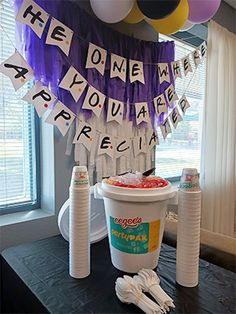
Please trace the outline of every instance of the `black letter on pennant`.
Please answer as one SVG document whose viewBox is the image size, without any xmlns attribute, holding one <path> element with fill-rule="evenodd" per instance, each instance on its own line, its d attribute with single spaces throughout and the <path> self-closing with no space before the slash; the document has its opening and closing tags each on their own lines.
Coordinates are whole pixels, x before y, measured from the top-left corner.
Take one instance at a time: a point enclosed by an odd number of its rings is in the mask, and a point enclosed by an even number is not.
<svg viewBox="0 0 236 314">
<path fill-rule="evenodd" d="M 90 97 L 88 101 L 90 106 L 95 107 L 99 104 L 100 100 L 99 96 L 95 91 Z M 92 103 L 92 101 L 95 95 L 96 98 L 94 103 Z"/>
<path fill-rule="evenodd" d="M 35 94 L 32 98 L 33 100 L 40 96 L 41 97 L 46 101 L 51 101 L 52 97 L 51 99 L 50 93 L 49 95 L 45 90 L 41 90 L 39 93 Z"/>
<path fill-rule="evenodd" d="M 14 68 L 17 72 L 18 74 L 15 75 L 15 79 L 19 79 L 17 78 L 24 77 L 22 78 L 26 79 L 25 75 L 29 72 L 27 69 L 16 65 L 9 64 L 5 64 L 3 65 L 7 68 Z"/>
<path fill-rule="evenodd" d="M 107 136 L 103 138 L 100 146 L 101 149 L 105 149 L 109 148 L 109 144 L 111 144 L 110 139 L 111 138 Z"/>
<path fill-rule="evenodd" d="M 132 70 L 132 76 L 137 76 L 139 73 L 140 69 L 138 64 L 136 62 L 134 65 L 133 63 Z"/>
<path fill-rule="evenodd" d="M 145 117 L 145 113 L 149 112 L 146 110 L 145 111 L 145 106 L 142 106 L 142 107 L 139 112 L 137 116 L 138 119 L 140 115 L 143 114 L 144 119 Z"/>
<path fill-rule="evenodd" d="M 97 49 L 95 49 L 92 54 L 91 57 L 91 61 L 94 62 L 92 63 L 96 65 L 100 63 L 101 61 L 102 56 L 100 51 Z M 95 54 L 97 54 L 97 60 L 95 60 Z"/>
<path fill-rule="evenodd" d="M 122 70 L 122 68 L 124 63 L 124 59 L 123 59 L 119 67 L 116 61 L 114 61 L 113 66 L 113 71 L 115 71 L 116 67 L 118 71 L 121 72 Z"/>
<path fill-rule="evenodd" d="M 121 105 L 120 102 L 116 110 L 115 112 L 116 103 L 113 102 L 112 105 L 111 114 L 113 117 L 117 115 L 120 109 Z"/>
<path fill-rule="evenodd" d="M 78 75 L 79 74 L 75 74 L 72 82 L 70 86 L 68 87 L 71 88 L 76 84 L 81 84 L 84 82 L 82 81 L 76 81 L 76 79 Z"/>
<path fill-rule="evenodd" d="M 121 149 L 121 146 L 125 144 L 126 142 L 126 140 L 122 141 L 117 147 L 117 151 L 119 152 L 123 152 L 127 150 L 128 148 L 129 150 L 129 146 L 124 148 L 125 149 Z"/>
<path fill-rule="evenodd" d="M 53 31 L 51 35 L 51 39 L 52 38 L 55 40 L 59 41 L 63 41 L 63 38 L 58 37 L 60 36 L 66 38 L 66 35 L 62 32 L 65 32 L 65 29 L 64 28 L 60 26 L 56 26 Z"/>
<path fill-rule="evenodd" d="M 58 114 L 58 116 L 57 114 L 54 118 L 55 122 L 59 117 L 62 117 L 66 120 L 70 120 L 71 119 L 71 115 L 67 112 L 65 110 L 61 110 Z"/>
<path fill-rule="evenodd" d="M 155 132 L 153 132 L 151 137 L 149 141 L 149 147 L 151 145 L 152 141 L 156 142 L 157 138 L 157 136 Z"/>
<path fill-rule="evenodd" d="M 89 126 L 84 126 L 80 133 L 79 134 L 77 138 L 77 142 L 78 141 L 81 135 L 85 135 L 86 137 L 90 139 L 90 136 L 87 134 L 92 131 L 92 128 Z"/>
<path fill-rule="evenodd" d="M 35 21 L 38 20 L 42 23 L 44 23 L 44 20 L 40 18 L 41 13 L 42 14 L 39 10 L 36 14 L 32 12 L 32 10 L 33 6 L 31 4 L 25 11 L 23 15 L 23 18 L 26 18 L 28 14 L 32 15 L 31 23 L 34 24 Z"/>
</svg>

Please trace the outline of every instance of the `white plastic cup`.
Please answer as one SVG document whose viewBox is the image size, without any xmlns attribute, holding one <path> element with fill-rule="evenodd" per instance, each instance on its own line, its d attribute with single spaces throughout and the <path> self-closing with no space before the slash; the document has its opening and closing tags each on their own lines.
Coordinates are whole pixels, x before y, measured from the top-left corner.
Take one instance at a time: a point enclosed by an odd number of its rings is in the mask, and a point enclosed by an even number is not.
<svg viewBox="0 0 236 314">
<path fill-rule="evenodd" d="M 179 188 L 181 190 L 190 192 L 196 191 L 200 191 L 199 180 L 198 172 L 196 168 L 184 168 L 182 171 L 182 173 Z"/>
<path fill-rule="evenodd" d="M 150 189 L 123 188 L 110 185 L 103 180 L 102 184 L 98 186 L 98 193 L 103 196 L 105 207 L 107 225 L 112 264 L 118 269 L 130 273 L 136 273 L 142 268 L 154 269 L 158 263 L 164 227 L 167 206 L 170 199 L 176 196 L 177 190 L 173 188 L 170 184 L 164 188 Z"/>
</svg>

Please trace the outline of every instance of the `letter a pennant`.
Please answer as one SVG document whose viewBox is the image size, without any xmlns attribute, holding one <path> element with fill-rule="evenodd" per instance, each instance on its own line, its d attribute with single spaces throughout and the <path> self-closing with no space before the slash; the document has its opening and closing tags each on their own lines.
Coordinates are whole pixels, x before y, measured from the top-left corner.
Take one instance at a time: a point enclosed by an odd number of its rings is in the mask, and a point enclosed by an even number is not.
<svg viewBox="0 0 236 314">
<path fill-rule="evenodd" d="M 12 56 L 5 61 L 0 64 L 0 72 L 7 76 L 11 79 L 13 86 L 15 90 L 16 91 L 35 76 L 32 69 L 21 55 L 19 52 L 15 52 Z"/>
</svg>

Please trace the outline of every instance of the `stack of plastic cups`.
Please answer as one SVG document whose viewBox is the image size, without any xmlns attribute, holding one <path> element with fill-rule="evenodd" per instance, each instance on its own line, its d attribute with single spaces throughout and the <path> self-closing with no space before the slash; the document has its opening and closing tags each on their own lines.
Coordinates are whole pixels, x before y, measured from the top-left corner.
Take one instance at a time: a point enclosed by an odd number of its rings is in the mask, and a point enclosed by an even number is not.
<svg viewBox="0 0 236 314">
<path fill-rule="evenodd" d="M 69 272 L 71 277 L 78 278 L 82 278 L 87 277 L 90 273 L 90 198 L 88 176 L 87 168 L 83 166 L 77 166 L 73 168 L 70 189 L 70 202 L 69 225 L 70 226 L 69 233 Z"/>
<path fill-rule="evenodd" d="M 176 281 L 181 285 L 187 287 L 194 287 L 198 285 L 199 269 L 199 259 L 200 237 L 201 202 L 201 193 L 200 189 L 197 169 L 191 168 L 184 168 L 182 174 L 180 188 L 178 192 L 178 220 L 177 243 L 176 270 Z"/>
</svg>

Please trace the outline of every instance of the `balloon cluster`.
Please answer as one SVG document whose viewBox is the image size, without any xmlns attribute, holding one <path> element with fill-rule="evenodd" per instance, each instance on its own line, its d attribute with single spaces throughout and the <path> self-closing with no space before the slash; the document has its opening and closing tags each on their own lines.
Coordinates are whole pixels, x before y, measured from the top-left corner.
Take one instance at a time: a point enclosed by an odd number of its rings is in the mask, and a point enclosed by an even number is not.
<svg viewBox="0 0 236 314">
<path fill-rule="evenodd" d="M 144 20 L 148 23 L 158 32 L 169 35 L 177 32 L 178 31 L 185 31 L 197 24 L 205 22 L 214 16 L 220 6 L 221 0 L 121 0 L 90 0 L 91 6 L 94 12 L 99 19 L 107 23 L 116 23 L 123 20 L 127 23 L 134 24 Z"/>
</svg>

